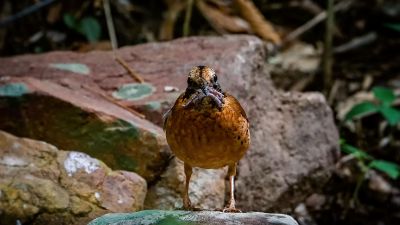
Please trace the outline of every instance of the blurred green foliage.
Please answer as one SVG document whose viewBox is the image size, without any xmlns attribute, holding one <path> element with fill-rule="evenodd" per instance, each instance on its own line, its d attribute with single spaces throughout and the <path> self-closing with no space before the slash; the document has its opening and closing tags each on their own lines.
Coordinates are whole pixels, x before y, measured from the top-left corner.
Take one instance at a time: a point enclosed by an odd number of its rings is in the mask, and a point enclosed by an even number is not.
<svg viewBox="0 0 400 225">
<path fill-rule="evenodd" d="M 93 43 L 97 42 L 100 38 L 101 34 L 101 26 L 99 22 L 98 22 L 96 18 L 88 16 L 89 17 L 83 17 L 83 18 L 79 20 L 71 14 L 67 13 L 63 15 L 63 20 L 66 26 L 75 31 L 85 36 L 88 41 L 92 43 Z"/>
<path fill-rule="evenodd" d="M 341 150 L 346 153 L 354 155 L 360 162 L 360 164 L 362 167 L 363 172 L 367 172 L 371 168 L 375 169 L 384 173 L 388 176 L 393 179 L 397 179 L 400 175 L 400 166 L 394 163 L 384 160 L 382 160 L 376 159 L 364 151 L 358 148 L 346 143 L 346 142 L 342 140 L 341 143 Z"/>
<path fill-rule="evenodd" d="M 372 91 L 378 103 L 367 101 L 363 102 L 353 106 L 351 110 L 347 113 L 345 117 L 345 121 L 357 118 L 361 118 L 367 114 L 372 113 L 379 112 L 387 121 L 391 126 L 394 126 L 400 122 L 400 110 L 397 109 L 391 106 L 394 101 L 395 101 L 396 97 L 394 91 L 390 89 L 382 87 L 375 87 Z"/>
<path fill-rule="evenodd" d="M 385 24 L 384 25 L 384 26 L 389 28 L 398 32 L 400 32 L 400 23 L 387 23 Z"/>
</svg>

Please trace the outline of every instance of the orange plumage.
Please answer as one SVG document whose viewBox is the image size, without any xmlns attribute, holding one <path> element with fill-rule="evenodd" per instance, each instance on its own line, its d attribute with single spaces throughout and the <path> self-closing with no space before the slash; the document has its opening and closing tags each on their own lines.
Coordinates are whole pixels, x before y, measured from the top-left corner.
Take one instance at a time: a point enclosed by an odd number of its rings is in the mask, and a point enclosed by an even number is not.
<svg viewBox="0 0 400 225">
<path fill-rule="evenodd" d="M 222 92 L 217 80 L 217 76 L 211 68 L 204 66 L 199 66 L 192 69 L 188 78 L 188 87 L 184 93 L 179 96 L 174 105 L 167 113 L 165 117 L 164 127 L 166 134 L 167 141 L 173 153 L 184 162 L 185 167 L 186 181 L 185 190 L 183 196 L 184 204 L 184 208 L 188 209 L 192 208 L 188 195 L 189 181 L 193 167 L 212 169 L 228 166 L 231 185 L 231 198 L 228 207 L 224 210 L 232 212 L 237 211 L 235 207 L 234 192 L 234 176 L 236 172 L 236 164 L 243 157 L 249 146 L 250 141 L 249 124 L 245 113 L 238 101 L 233 96 Z"/>
</svg>

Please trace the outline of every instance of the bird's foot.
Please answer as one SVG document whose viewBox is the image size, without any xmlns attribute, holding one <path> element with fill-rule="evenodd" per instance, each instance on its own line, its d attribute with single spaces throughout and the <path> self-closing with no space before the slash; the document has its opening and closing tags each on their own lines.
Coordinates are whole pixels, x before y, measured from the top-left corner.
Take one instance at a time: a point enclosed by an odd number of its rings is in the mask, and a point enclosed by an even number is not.
<svg viewBox="0 0 400 225">
<path fill-rule="evenodd" d="M 222 211 L 222 212 L 227 213 L 242 213 L 242 212 L 241 210 L 234 207 L 229 206 L 229 207 L 224 208 Z"/>
<path fill-rule="evenodd" d="M 191 204 L 190 199 L 186 198 L 184 198 L 183 203 L 184 203 L 182 208 L 180 208 L 181 210 L 192 211 L 202 211 L 202 209 L 200 208 L 195 207 Z"/>
<path fill-rule="evenodd" d="M 236 203 L 235 205 L 235 200 L 233 196 L 232 196 L 229 202 L 229 204 L 221 211 L 225 213 L 225 212 L 230 213 L 240 213 L 243 212 L 235 207 Z M 233 190 L 231 190 L 232 192 L 233 194 Z"/>
</svg>

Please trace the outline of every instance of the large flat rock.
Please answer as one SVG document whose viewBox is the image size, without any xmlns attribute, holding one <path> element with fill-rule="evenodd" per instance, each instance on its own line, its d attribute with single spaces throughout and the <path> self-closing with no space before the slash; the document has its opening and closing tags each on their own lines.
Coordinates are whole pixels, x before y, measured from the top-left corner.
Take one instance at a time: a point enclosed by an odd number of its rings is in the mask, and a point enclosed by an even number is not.
<svg viewBox="0 0 400 225">
<path fill-rule="evenodd" d="M 135 173 L 123 171 L 113 171 L 103 163 L 83 153 L 59 150 L 52 145 L 39 141 L 23 138 L 18 138 L 4 132 L 0 131 L 0 224 L 4 225 L 27 224 L 35 225 L 52 223 L 53 224 L 85 224 L 89 221 L 103 214 L 113 212 L 130 212 L 142 209 L 147 189 L 146 181 Z"/>
<path fill-rule="evenodd" d="M 94 84 L 85 84 L 86 77 L 82 75 L 71 74 L 55 79 L 46 79 L 34 71 L 21 76 L 14 74 L 10 76 L 3 76 L 0 80 L 0 129 L 10 132 L 17 135 L 45 141 L 63 149 L 69 149 L 84 152 L 103 161 L 114 169 L 122 169 L 136 172 L 151 182 L 166 166 L 166 161 L 169 157 L 169 151 L 162 129 L 147 120 L 141 118 L 127 108 L 117 104 Z M 16 66 L 5 60 L 0 65 Z M 44 56 L 31 56 L 33 61 Z M 0 68 L 0 73 L 5 73 L 8 69 Z M 41 64 L 47 64 L 45 58 Z M 23 62 L 17 58 L 16 62 Z"/>
<path fill-rule="evenodd" d="M 198 212 L 182 211 L 171 211 L 149 210 L 132 213 L 121 213 L 107 214 L 90 222 L 88 225 L 115 225 L 119 224 L 130 225 L 157 225 L 164 224 L 187 225 L 194 225 L 192 224 L 201 225 L 298 225 L 298 223 L 290 216 L 282 214 L 273 214 L 256 212 L 242 213 L 225 213 L 214 211 L 202 211 Z"/>
<path fill-rule="evenodd" d="M 267 54 L 264 43 L 254 36 L 199 37 L 184 38 L 168 42 L 146 44 L 119 49 L 116 54 L 125 60 L 134 71 L 146 80 L 145 84 L 137 84 L 125 69 L 115 61 L 110 52 L 94 52 L 83 54 L 68 52 L 57 52 L 39 55 L 31 55 L 0 59 L 0 128 L 14 133 L 47 141 L 63 148 L 84 151 L 103 160 L 112 167 L 133 169 L 150 181 L 149 192 L 146 205 L 159 208 L 174 208 L 181 190 L 179 183 L 182 171 L 166 161 L 165 139 L 160 128 L 153 124 L 162 125 L 162 115 L 186 86 L 187 74 L 192 66 L 204 64 L 213 67 L 217 72 L 222 88 L 238 98 L 248 115 L 251 127 L 251 148 L 239 164 L 237 180 L 237 205 L 244 210 L 264 211 L 272 209 L 284 209 L 292 206 L 323 186 L 330 177 L 338 148 L 338 135 L 330 109 L 320 93 L 284 93 L 274 88 L 268 72 L 270 68 L 266 62 Z M 220 194 L 216 194 L 212 201 L 202 206 L 213 209 L 221 205 Z M 221 175 L 203 172 L 198 179 L 222 179 Z M 134 109 L 144 114 L 151 123 L 139 117 L 128 109 Z M 132 123 L 138 132 L 131 132 Z M 23 83 L 26 87 L 14 84 Z M 33 91 L 25 94 L 26 89 Z M 117 135 L 109 138 L 110 133 Z M 204 181 L 199 184 L 210 184 Z"/>
</svg>

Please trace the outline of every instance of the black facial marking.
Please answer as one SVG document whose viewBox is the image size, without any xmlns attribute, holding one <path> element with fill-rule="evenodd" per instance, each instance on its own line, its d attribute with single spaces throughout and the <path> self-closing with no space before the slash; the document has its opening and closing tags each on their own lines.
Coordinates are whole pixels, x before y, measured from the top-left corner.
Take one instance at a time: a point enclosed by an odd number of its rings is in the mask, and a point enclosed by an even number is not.
<svg viewBox="0 0 400 225">
<path fill-rule="evenodd" d="M 213 88 L 220 92 L 221 92 L 221 89 L 219 84 L 218 83 L 214 83 L 213 86 Z"/>
<path fill-rule="evenodd" d="M 194 81 L 189 77 L 188 76 L 187 82 L 188 86 L 195 86 L 196 85 Z"/>
</svg>

